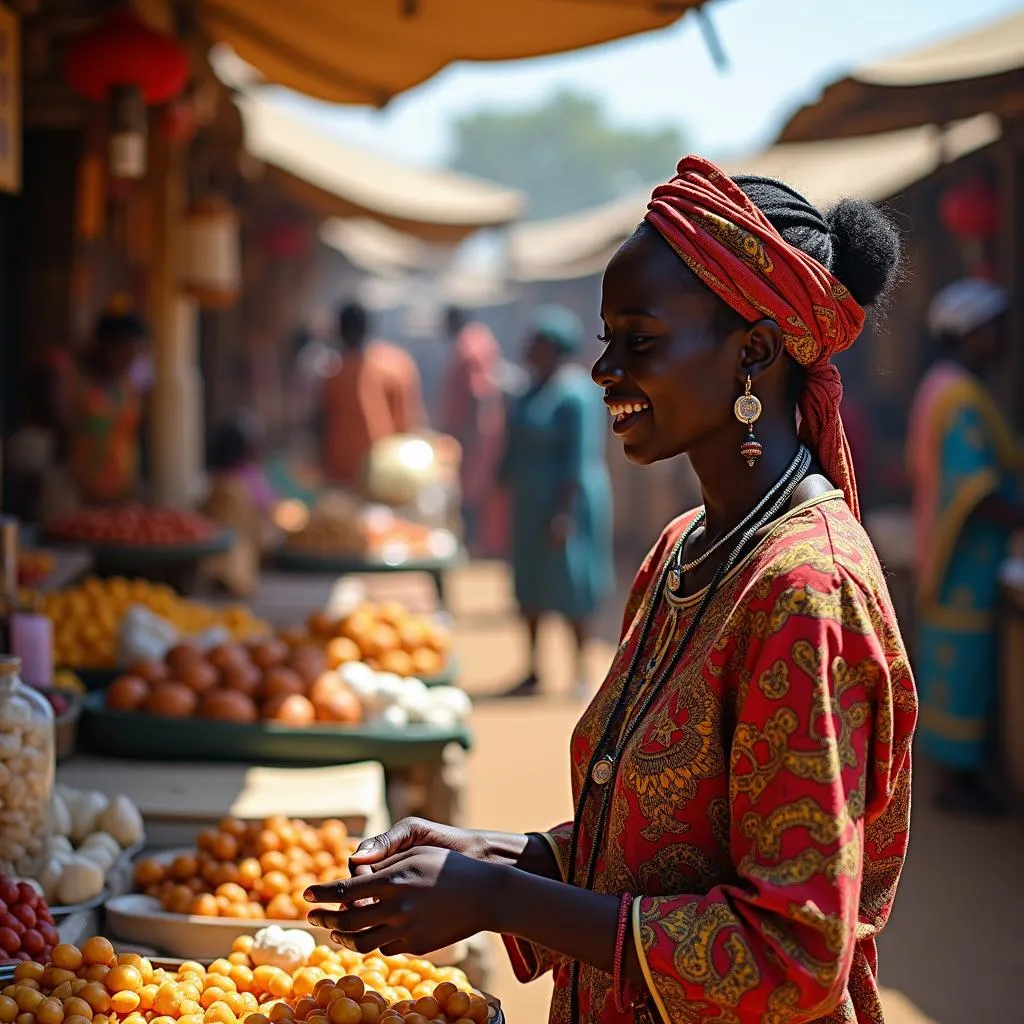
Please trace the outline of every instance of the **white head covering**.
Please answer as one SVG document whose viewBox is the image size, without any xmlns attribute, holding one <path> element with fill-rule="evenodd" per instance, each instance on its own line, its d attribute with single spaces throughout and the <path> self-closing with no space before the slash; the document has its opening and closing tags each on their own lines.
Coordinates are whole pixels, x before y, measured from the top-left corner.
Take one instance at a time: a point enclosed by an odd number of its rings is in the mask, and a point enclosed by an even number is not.
<svg viewBox="0 0 1024 1024">
<path fill-rule="evenodd" d="M 929 330 L 937 337 L 963 337 L 990 322 L 1009 309 L 1008 296 L 1002 288 L 988 281 L 972 278 L 965 278 L 952 283 L 941 290 L 931 302 L 927 316 Z"/>
</svg>

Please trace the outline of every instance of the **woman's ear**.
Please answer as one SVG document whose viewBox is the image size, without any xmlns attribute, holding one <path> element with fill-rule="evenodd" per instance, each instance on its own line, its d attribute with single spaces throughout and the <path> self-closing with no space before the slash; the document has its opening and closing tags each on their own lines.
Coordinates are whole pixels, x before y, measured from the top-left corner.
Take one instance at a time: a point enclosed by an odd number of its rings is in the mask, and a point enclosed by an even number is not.
<svg viewBox="0 0 1024 1024">
<path fill-rule="evenodd" d="M 773 367 L 784 352 L 784 339 L 780 328 L 776 321 L 766 318 L 749 325 L 739 350 L 737 373 L 738 379 L 745 381 L 748 376 L 755 381 Z"/>
</svg>

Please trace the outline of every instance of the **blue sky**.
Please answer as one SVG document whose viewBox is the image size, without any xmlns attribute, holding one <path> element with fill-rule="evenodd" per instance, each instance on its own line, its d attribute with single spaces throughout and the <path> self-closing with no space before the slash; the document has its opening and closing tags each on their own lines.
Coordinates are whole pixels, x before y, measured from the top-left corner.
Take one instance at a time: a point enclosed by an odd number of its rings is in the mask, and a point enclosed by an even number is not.
<svg viewBox="0 0 1024 1024">
<path fill-rule="evenodd" d="M 352 144 L 416 163 L 432 166 L 443 162 L 450 146 L 450 125 L 460 114 L 486 105 L 516 109 L 540 101 L 560 87 L 573 87 L 602 98 L 615 122 L 634 125 L 676 123 L 685 131 L 689 147 L 712 156 L 749 151 L 771 140 L 791 110 L 816 96 L 821 87 L 848 70 L 875 59 L 934 41 L 1021 8 L 1021 0 L 717 0 L 708 8 L 729 60 L 729 69 L 720 73 L 714 66 L 693 15 L 668 29 L 565 55 L 496 64 L 456 64 L 418 88 L 396 99 L 386 110 L 329 106 L 291 95 L 287 101 Z"/>
</svg>

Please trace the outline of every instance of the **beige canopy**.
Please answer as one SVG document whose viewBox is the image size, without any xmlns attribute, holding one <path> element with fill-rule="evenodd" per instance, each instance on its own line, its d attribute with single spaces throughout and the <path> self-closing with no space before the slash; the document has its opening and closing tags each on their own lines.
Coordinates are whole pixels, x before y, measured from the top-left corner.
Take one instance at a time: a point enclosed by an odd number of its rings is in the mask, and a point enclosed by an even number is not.
<svg viewBox="0 0 1024 1024">
<path fill-rule="evenodd" d="M 781 143 L 854 136 L 924 124 L 942 124 L 984 112 L 993 112 L 1007 119 L 1024 115 L 1024 11 L 1017 12 L 970 32 L 955 36 L 936 44 L 865 67 L 829 86 L 818 102 L 801 108 L 786 125 L 780 137 Z"/>
<path fill-rule="evenodd" d="M 848 194 L 875 201 L 889 199 L 935 170 L 946 160 L 956 159 L 995 141 L 1001 135 L 998 119 L 991 115 L 980 115 L 943 131 L 927 126 L 859 138 L 825 142 L 781 144 L 752 155 L 721 160 L 721 167 L 729 173 L 746 173 L 781 178 L 803 192 L 813 202 L 826 207 Z M 580 277 L 599 272 L 620 244 L 632 232 L 645 213 L 649 190 L 590 211 L 562 218 L 516 226 L 510 230 L 510 260 L 513 276 L 521 281 L 552 280 Z"/>
<path fill-rule="evenodd" d="M 236 98 L 244 121 L 246 150 L 264 163 L 289 195 L 302 204 L 326 217 L 367 217 L 422 240 L 452 243 L 479 229 L 504 225 L 518 217 L 524 205 L 520 194 L 509 189 L 455 173 L 410 167 L 349 146 L 306 122 L 279 103 L 251 94 Z"/>
<path fill-rule="evenodd" d="M 496 61 L 563 52 L 670 25 L 701 0 L 379 0 L 197 0 L 198 21 L 213 40 L 227 43 L 270 81 L 327 101 L 382 106 L 396 95 L 424 81 L 455 60 Z"/>
</svg>

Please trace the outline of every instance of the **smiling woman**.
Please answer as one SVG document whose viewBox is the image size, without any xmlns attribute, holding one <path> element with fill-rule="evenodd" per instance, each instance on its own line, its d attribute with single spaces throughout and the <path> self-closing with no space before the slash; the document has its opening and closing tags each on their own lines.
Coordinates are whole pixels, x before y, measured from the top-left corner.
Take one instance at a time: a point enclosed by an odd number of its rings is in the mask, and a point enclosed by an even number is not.
<svg viewBox="0 0 1024 1024">
<path fill-rule="evenodd" d="M 427 951 L 482 929 L 501 932 L 520 980 L 554 972 L 551 1024 L 737 1021 L 881 1023 L 875 941 L 890 912 L 908 843 L 911 741 L 917 713 L 914 686 L 880 566 L 859 521 L 856 485 L 838 411 L 842 388 L 830 357 L 856 340 L 867 305 L 885 294 L 899 266 L 899 238 L 879 210 L 851 200 L 824 214 L 779 181 L 729 178 L 707 161 L 690 156 L 653 196 L 646 221 L 612 259 L 603 284 L 604 351 L 593 369 L 628 457 L 643 465 L 687 453 L 700 479 L 705 504 L 670 523 L 636 576 L 624 616 L 621 643 L 603 687 L 576 727 L 571 744 L 574 817 L 548 833 L 507 836 L 406 821 L 363 845 L 353 859 L 355 878 L 310 894 L 344 908 L 316 916 L 360 948 Z"/>
</svg>

